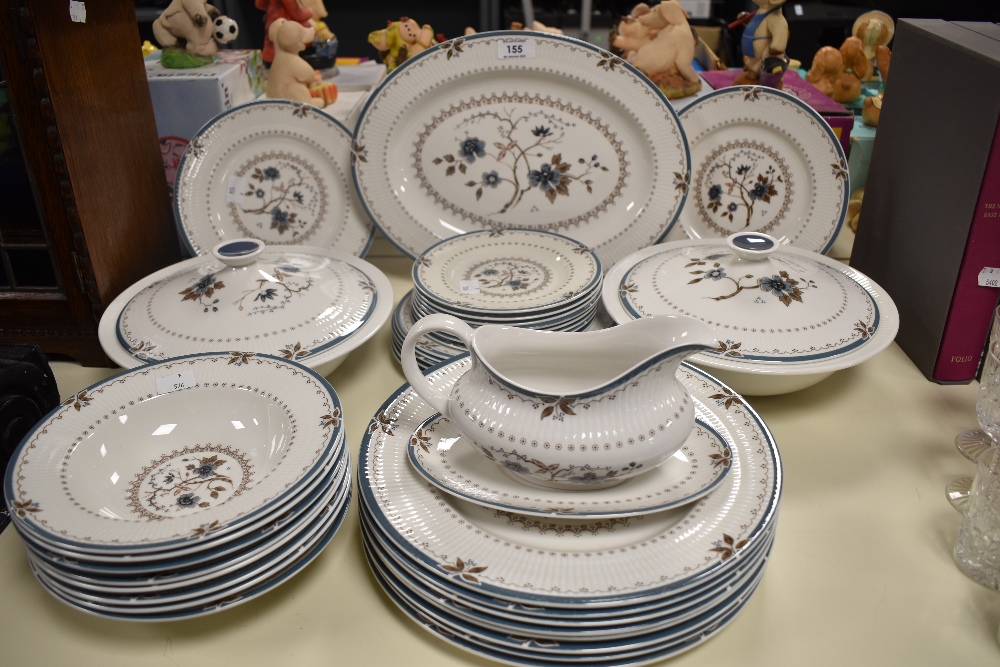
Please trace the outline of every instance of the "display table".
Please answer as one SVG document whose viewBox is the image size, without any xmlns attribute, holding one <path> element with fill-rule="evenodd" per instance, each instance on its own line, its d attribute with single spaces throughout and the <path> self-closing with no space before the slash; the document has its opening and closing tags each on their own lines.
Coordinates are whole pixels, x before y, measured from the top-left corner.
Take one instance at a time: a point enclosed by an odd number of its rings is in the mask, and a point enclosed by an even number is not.
<svg viewBox="0 0 1000 667">
<path fill-rule="evenodd" d="M 702 645 L 665 663 L 676 665 L 833 665 L 987 665 L 1000 663 L 996 634 L 1000 619 L 1000 593 L 980 587 L 959 572 L 950 555 L 961 518 L 944 498 L 944 487 L 953 477 L 973 474 L 975 468 L 957 452 L 952 442 L 959 431 L 975 427 L 976 386 L 941 386 L 928 383 L 895 344 L 869 362 L 793 395 L 749 399 L 773 433 L 781 451 L 786 479 L 772 556 L 760 588 L 733 624 Z M 99 665 L 211 665 L 463 666 L 495 664 L 444 644 L 403 615 L 381 591 L 364 560 L 355 505 L 341 530 L 319 558 L 287 583 L 253 601 L 210 615 L 183 621 L 148 624 L 104 620 L 66 606 L 45 592 L 30 573 L 20 538 L 12 526 L 0 533 L 0 666 Z M 328 377 L 343 401 L 349 444 L 355 459 L 362 438 L 379 405 L 405 380 L 391 352 L 389 324 Z M 392 279 L 397 301 L 411 288 L 411 261 L 376 243 L 370 260 Z M 115 372 L 60 362 L 52 364 L 64 397 Z"/>
</svg>

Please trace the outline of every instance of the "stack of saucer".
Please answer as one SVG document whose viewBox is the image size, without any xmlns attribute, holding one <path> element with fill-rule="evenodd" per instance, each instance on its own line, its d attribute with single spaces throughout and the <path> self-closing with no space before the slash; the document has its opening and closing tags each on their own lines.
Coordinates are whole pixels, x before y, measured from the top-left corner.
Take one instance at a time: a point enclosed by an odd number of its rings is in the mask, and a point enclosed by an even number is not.
<svg viewBox="0 0 1000 667">
<path fill-rule="evenodd" d="M 393 318 L 393 344 L 397 359 L 409 324 L 429 314 L 442 313 L 461 319 L 474 328 L 488 323 L 555 331 L 583 331 L 592 325 L 600 300 L 603 272 L 601 262 L 593 251 L 571 238 L 545 231 L 512 229 L 497 229 L 463 234 L 436 243 L 415 259 L 413 270 L 414 289 L 402 299 Z M 425 337 L 418 349 L 418 361 L 424 368 L 466 351 L 458 340 L 446 334 L 434 333 Z"/>
<path fill-rule="evenodd" d="M 611 488 L 582 491 L 529 487 L 512 480 L 479 454 L 406 384 L 376 412 L 361 448 L 358 478 L 363 541 L 371 569 L 387 595 L 416 622 L 436 636 L 473 653 L 515 665 L 555 665 L 582 659 L 598 665 L 639 665 L 673 656 L 713 636 L 738 615 L 763 578 L 774 537 L 783 476 L 778 449 L 762 420 L 739 396 L 704 372 L 683 363 L 676 375 L 694 401 L 697 424 L 679 454 L 654 470 Z M 467 356 L 430 371 L 429 381 L 447 388 L 472 365 Z"/>
<path fill-rule="evenodd" d="M 53 596 L 71 606 L 101 617 L 138 621 L 166 621 L 211 613 L 261 595 L 299 572 L 325 548 L 343 523 L 351 498 L 351 460 L 345 442 L 342 410 L 338 397 L 323 377 L 296 363 L 261 354 L 233 352 L 179 357 L 123 373 L 75 394 L 25 437 L 7 469 L 3 491 L 35 576 Z"/>
</svg>

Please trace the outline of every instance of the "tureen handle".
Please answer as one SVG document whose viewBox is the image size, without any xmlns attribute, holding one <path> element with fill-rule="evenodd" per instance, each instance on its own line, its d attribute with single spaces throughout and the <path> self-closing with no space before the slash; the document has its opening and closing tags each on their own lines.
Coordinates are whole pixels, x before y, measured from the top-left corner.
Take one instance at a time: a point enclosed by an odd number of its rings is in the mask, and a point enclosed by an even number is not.
<svg viewBox="0 0 1000 667">
<path fill-rule="evenodd" d="M 415 348 L 420 337 L 429 332 L 439 331 L 451 334 L 461 339 L 463 344 L 472 352 L 473 330 L 465 322 L 444 314 L 437 313 L 426 316 L 416 322 L 408 332 L 401 349 L 401 364 L 406 378 L 418 395 L 445 417 L 449 417 L 450 391 L 446 391 L 440 386 L 432 385 L 423 374 L 416 361 Z"/>
<path fill-rule="evenodd" d="M 739 232 L 729 236 L 726 241 L 729 247 L 739 259 L 749 261 L 760 261 L 774 253 L 780 247 L 781 243 L 778 239 L 766 234 L 758 232 Z"/>
<path fill-rule="evenodd" d="M 212 249 L 212 253 L 216 258 L 227 266 L 232 267 L 246 266 L 253 263 L 264 250 L 264 243 L 256 239 L 248 238 L 240 238 L 221 242 Z"/>
</svg>

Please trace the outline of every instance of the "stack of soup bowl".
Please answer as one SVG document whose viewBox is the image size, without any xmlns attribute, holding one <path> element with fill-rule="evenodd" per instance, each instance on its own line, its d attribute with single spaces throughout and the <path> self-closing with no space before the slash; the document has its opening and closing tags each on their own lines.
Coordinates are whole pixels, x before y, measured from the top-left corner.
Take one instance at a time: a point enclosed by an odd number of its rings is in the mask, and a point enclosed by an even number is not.
<svg viewBox="0 0 1000 667">
<path fill-rule="evenodd" d="M 709 327 L 690 318 L 648 318 L 601 331 L 569 334 L 490 326 L 473 329 L 437 314 L 415 323 L 402 350 L 404 371 L 412 384 L 403 385 L 375 414 L 361 447 L 358 477 L 363 544 L 372 572 L 393 602 L 430 633 L 465 650 L 513 665 L 554 665 L 581 660 L 598 665 L 639 665 L 673 656 L 713 636 L 739 614 L 763 578 L 773 540 L 783 480 L 778 450 L 764 423 L 739 395 L 706 373 L 681 362 L 682 357 L 715 344 Z M 423 373 L 415 363 L 416 339 L 437 328 L 456 334 L 471 352 Z"/>
<path fill-rule="evenodd" d="M 600 300 L 603 270 L 600 260 L 594 252 L 576 240 L 551 232 L 517 229 L 495 229 L 463 234 L 446 239 L 432 246 L 416 258 L 413 268 L 414 289 L 401 300 L 392 320 L 393 348 L 397 360 L 407 332 L 415 320 L 430 314 L 446 314 L 474 327 L 496 324 L 551 331 L 583 331 L 592 326 Z M 417 349 L 418 364 L 426 368 L 463 352 L 461 342 L 447 333 L 436 332 L 424 337 Z"/>
<path fill-rule="evenodd" d="M 336 394 L 323 377 L 292 361 L 250 352 L 201 354 L 171 359 L 119 374 L 73 395 L 28 434 L 11 460 L 4 479 L 4 496 L 36 577 L 51 594 L 68 605 L 99 616 L 134 621 L 164 621 L 212 613 L 260 595 L 296 574 L 323 550 L 343 523 L 351 498 L 351 462 L 344 435 L 342 407 Z"/>
</svg>

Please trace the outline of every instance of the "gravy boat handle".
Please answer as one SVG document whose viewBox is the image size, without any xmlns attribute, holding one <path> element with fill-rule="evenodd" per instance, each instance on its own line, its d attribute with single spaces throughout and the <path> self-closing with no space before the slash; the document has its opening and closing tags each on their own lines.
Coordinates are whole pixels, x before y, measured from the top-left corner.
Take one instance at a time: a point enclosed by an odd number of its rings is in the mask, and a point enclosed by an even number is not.
<svg viewBox="0 0 1000 667">
<path fill-rule="evenodd" d="M 430 383 L 419 368 L 415 354 L 416 342 L 426 333 L 438 331 L 448 333 L 459 338 L 468 350 L 472 351 L 473 331 L 465 322 L 444 314 L 436 313 L 424 317 L 416 322 L 408 332 L 401 349 L 401 363 L 405 377 L 419 396 L 444 417 L 449 417 L 450 391 Z"/>
</svg>

